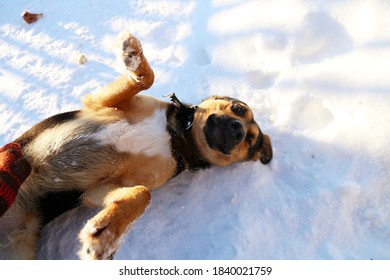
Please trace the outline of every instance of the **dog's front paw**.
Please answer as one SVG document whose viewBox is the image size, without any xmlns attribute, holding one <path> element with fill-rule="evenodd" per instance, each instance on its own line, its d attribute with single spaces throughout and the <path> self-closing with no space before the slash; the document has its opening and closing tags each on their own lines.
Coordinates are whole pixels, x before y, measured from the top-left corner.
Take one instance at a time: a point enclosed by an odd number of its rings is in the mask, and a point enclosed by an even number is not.
<svg viewBox="0 0 390 280">
<path fill-rule="evenodd" d="M 124 32 L 120 34 L 118 41 L 121 47 L 121 58 L 129 72 L 129 77 L 141 85 L 145 89 L 149 87 L 153 84 L 154 80 L 154 73 L 150 67 L 148 62 L 144 56 L 142 46 L 139 40 L 129 32 Z"/>
<path fill-rule="evenodd" d="M 124 63 L 128 70 L 133 72 L 137 71 L 141 63 L 141 59 L 143 55 L 143 52 L 141 44 L 138 39 L 131 34 L 130 33 L 126 33 L 121 35 L 122 49 L 122 58 Z"/>
<path fill-rule="evenodd" d="M 112 259 L 122 243 L 122 240 L 118 238 L 118 234 L 113 226 L 114 223 L 109 215 L 103 215 L 100 213 L 92 219 L 88 221 L 84 228 L 80 233 L 79 237 L 82 243 L 82 247 L 78 254 L 81 259 L 86 259 L 103 260 Z"/>
<path fill-rule="evenodd" d="M 91 219 L 87 223 L 80 233 L 79 237 L 82 244 L 82 247 L 78 254 L 81 259 L 112 259 L 122 244 L 133 222 L 142 215 L 149 204 L 151 198 L 149 190 L 141 185 L 136 187 L 116 189 L 108 194 L 105 198 L 107 206 Z"/>
</svg>

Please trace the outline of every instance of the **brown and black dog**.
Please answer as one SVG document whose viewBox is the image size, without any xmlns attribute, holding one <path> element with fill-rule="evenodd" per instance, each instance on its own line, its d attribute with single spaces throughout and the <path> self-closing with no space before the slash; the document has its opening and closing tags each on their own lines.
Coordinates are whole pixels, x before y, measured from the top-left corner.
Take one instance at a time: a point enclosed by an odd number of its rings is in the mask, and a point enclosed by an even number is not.
<svg viewBox="0 0 390 280">
<path fill-rule="evenodd" d="M 79 255 L 82 259 L 111 259 L 120 246 L 132 223 L 146 210 L 151 198 L 150 192 L 185 170 L 195 171 L 213 166 L 224 166 L 237 162 L 259 160 L 266 165 L 272 158 L 272 150 L 270 138 L 262 132 L 247 104 L 229 97 L 215 96 L 208 98 L 196 107 L 182 103 L 172 93 L 170 102 L 164 102 L 147 95 L 136 94 L 151 87 L 154 81 L 154 74 L 143 53 L 140 42 L 128 33 L 122 40 L 123 48 L 122 58 L 128 70 L 126 74 L 97 92 L 83 98 L 84 109 L 53 116 L 37 124 L 17 139 L 32 167 L 32 172 L 20 189 L 14 204 L 0 220 L 0 258 L 11 259 L 35 259 L 37 239 L 42 225 L 50 219 L 73 206 L 69 201 L 76 198 L 83 206 L 103 208 L 100 212 L 86 223 L 79 236 L 81 244 Z"/>
</svg>

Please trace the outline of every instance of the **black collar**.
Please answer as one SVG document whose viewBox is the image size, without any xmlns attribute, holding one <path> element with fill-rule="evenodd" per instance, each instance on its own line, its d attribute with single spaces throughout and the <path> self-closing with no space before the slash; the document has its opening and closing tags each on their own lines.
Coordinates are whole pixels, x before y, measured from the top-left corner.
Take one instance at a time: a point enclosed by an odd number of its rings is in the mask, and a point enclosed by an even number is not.
<svg viewBox="0 0 390 280">
<path fill-rule="evenodd" d="M 180 128 L 184 131 L 191 130 L 193 123 L 194 119 L 194 115 L 197 108 L 197 106 L 190 105 L 183 103 L 176 97 L 175 93 L 173 93 L 168 95 L 168 96 L 171 100 L 172 103 L 178 111 L 178 115 L 180 124 L 181 126 Z"/>
</svg>

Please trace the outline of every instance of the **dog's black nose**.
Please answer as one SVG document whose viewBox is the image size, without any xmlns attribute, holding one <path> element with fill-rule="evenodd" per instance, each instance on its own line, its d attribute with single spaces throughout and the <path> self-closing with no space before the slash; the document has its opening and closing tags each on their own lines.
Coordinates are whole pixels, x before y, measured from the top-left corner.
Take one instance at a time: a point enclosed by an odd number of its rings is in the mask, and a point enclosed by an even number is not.
<svg viewBox="0 0 390 280">
<path fill-rule="evenodd" d="M 243 139 L 245 135 L 244 125 L 238 120 L 233 120 L 229 122 L 228 128 L 228 132 L 234 144 L 236 144 L 240 143 Z"/>
</svg>

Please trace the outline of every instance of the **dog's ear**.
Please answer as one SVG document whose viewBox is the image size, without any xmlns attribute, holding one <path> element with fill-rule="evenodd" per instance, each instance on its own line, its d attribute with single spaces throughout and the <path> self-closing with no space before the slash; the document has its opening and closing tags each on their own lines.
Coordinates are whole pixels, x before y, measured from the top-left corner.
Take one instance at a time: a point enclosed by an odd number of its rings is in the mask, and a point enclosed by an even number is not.
<svg viewBox="0 0 390 280">
<path fill-rule="evenodd" d="M 273 154 L 272 146 L 271 141 L 269 136 L 264 134 L 263 136 L 264 138 L 263 142 L 260 147 L 259 150 L 260 161 L 264 164 L 267 164 L 272 160 Z"/>
<path fill-rule="evenodd" d="M 256 149 L 256 150 L 251 159 L 255 161 L 260 160 L 263 164 L 267 164 L 272 160 L 273 154 L 271 141 L 269 136 L 264 134 L 261 133 L 261 138 L 260 143 Z"/>
</svg>

